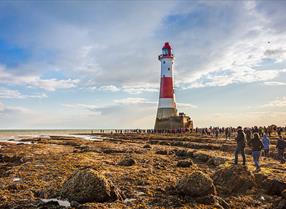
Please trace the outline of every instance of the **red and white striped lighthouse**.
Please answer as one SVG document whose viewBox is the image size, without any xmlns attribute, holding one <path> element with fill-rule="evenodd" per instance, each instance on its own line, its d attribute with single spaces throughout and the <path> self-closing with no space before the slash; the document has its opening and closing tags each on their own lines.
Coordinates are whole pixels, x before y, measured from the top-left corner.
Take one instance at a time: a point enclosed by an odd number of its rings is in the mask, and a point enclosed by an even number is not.
<svg viewBox="0 0 286 209">
<path fill-rule="evenodd" d="M 177 116 L 177 112 L 175 100 L 174 87 L 174 77 L 173 73 L 174 69 L 174 56 L 172 53 L 172 49 L 169 43 L 167 42 L 166 41 L 162 49 L 162 53 L 158 58 L 161 63 L 161 73 L 160 92 L 159 103 L 157 112 L 157 116 L 156 120 L 155 129 L 159 129 L 157 121 L 175 116 Z"/>
</svg>

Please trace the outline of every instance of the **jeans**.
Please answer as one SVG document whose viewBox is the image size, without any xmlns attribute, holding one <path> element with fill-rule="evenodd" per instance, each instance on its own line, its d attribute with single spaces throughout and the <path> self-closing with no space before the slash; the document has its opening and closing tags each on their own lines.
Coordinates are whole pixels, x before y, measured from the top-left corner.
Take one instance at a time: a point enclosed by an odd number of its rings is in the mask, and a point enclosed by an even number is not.
<svg viewBox="0 0 286 209">
<path fill-rule="evenodd" d="M 238 162 L 238 154 L 241 153 L 243 160 L 243 165 L 245 165 L 246 161 L 245 152 L 244 151 L 244 147 L 237 147 L 235 151 L 235 164 L 239 163 Z"/>
<path fill-rule="evenodd" d="M 281 163 L 285 163 L 284 153 L 284 149 L 278 149 L 278 157 Z"/>
<path fill-rule="evenodd" d="M 253 160 L 257 170 L 258 169 L 260 168 L 260 167 L 259 163 L 260 151 L 252 151 Z"/>
</svg>

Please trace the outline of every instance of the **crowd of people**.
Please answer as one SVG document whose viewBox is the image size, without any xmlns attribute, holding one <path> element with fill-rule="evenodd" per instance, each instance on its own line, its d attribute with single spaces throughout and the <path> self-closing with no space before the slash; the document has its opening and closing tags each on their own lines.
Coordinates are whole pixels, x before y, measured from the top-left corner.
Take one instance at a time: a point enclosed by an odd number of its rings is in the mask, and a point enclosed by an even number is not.
<svg viewBox="0 0 286 209">
<path fill-rule="evenodd" d="M 165 130 L 143 129 L 124 129 L 104 130 L 102 129 L 97 132 L 102 133 L 108 132 L 112 134 L 127 134 L 131 133 L 142 134 L 190 134 L 192 133 L 196 135 L 207 136 L 213 137 L 217 139 L 220 138 L 225 138 L 225 140 L 230 140 L 234 138 L 236 141 L 236 147 L 234 155 L 234 163 L 238 165 L 238 155 L 240 154 L 242 157 L 242 161 L 243 165 L 246 165 L 245 147 L 248 146 L 251 148 L 252 152 L 253 161 L 256 167 L 256 171 L 259 172 L 260 170 L 260 157 L 262 154 L 266 157 L 270 157 L 270 137 L 278 136 L 276 144 L 277 154 L 278 152 L 278 158 L 281 163 L 285 163 L 286 161 L 284 154 L 286 147 L 286 141 L 281 134 L 286 132 L 286 127 L 278 127 L 273 125 L 266 127 L 259 127 L 255 126 L 250 128 L 244 128 L 240 127 L 240 126 L 236 128 L 232 127 L 212 127 L 206 128 L 184 129 Z"/>
<path fill-rule="evenodd" d="M 235 152 L 235 159 L 234 163 L 238 165 L 238 154 L 241 154 L 243 162 L 243 165 L 246 165 L 245 147 L 248 145 L 251 148 L 252 152 L 253 161 L 256 167 L 256 171 L 259 172 L 260 170 L 260 162 L 259 164 L 261 154 L 262 154 L 266 157 L 269 157 L 270 144 L 270 140 L 269 136 L 271 136 L 272 130 L 270 134 L 269 129 L 264 129 L 264 132 L 260 132 L 258 128 L 256 127 L 249 129 L 247 128 L 243 129 L 239 126 L 236 130 L 237 130 L 237 135 L 235 139 L 237 144 Z M 280 162 L 281 163 L 285 163 L 285 159 L 284 154 L 286 147 L 286 141 L 282 136 L 282 132 L 286 130 L 282 128 L 277 128 L 278 139 L 276 144 L 276 148 L 278 153 L 278 158 Z"/>
</svg>

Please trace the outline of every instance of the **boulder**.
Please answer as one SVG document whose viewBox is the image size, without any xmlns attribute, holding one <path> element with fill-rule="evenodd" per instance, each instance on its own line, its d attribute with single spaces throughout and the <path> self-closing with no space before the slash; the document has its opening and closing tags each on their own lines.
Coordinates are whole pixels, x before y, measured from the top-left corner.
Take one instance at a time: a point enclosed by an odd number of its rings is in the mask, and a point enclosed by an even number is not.
<svg viewBox="0 0 286 209">
<path fill-rule="evenodd" d="M 168 155 L 168 151 L 166 150 L 158 150 L 157 149 L 156 154 L 164 155 Z"/>
<path fill-rule="evenodd" d="M 267 179 L 269 178 L 265 179 L 262 183 L 263 190 L 264 188 L 268 194 L 273 195 L 282 195 L 282 193 L 285 189 L 286 191 L 286 182 L 282 180 L 274 179 Z"/>
<path fill-rule="evenodd" d="M 282 199 L 278 204 L 277 209 L 285 209 L 286 207 L 286 200 L 284 199 Z"/>
<path fill-rule="evenodd" d="M 180 149 L 182 150 L 177 150 L 175 151 L 175 155 L 178 157 L 189 158 L 187 157 L 192 157 L 193 155 L 193 153 L 188 151 L 189 150 Z"/>
<path fill-rule="evenodd" d="M 94 170 L 89 168 L 84 169 L 75 171 L 70 178 L 66 180 L 61 189 L 60 193 L 63 198 L 66 198 L 71 201 L 76 201 L 80 203 L 91 202 L 100 202 L 113 201 L 120 197 L 120 191 L 114 187 L 113 183 L 105 178 L 105 177 Z"/>
<path fill-rule="evenodd" d="M 217 189 L 220 193 L 228 195 L 231 194 L 244 193 L 255 185 L 255 179 L 253 174 L 247 168 L 247 167 L 239 165 L 234 165 L 230 167 L 221 168 L 214 174 L 213 179 Z"/>
<path fill-rule="evenodd" d="M 225 200 L 218 196 L 214 195 L 207 195 L 209 196 L 198 197 L 194 199 L 197 203 L 199 203 L 208 205 L 212 205 L 216 206 L 213 208 L 219 208 L 228 209 L 232 208 L 230 206 Z"/>
<path fill-rule="evenodd" d="M 119 166 L 131 166 L 135 164 L 136 163 L 134 159 L 130 158 L 125 158 L 123 159 L 119 162 L 118 163 Z"/>
<path fill-rule="evenodd" d="M 148 144 L 146 144 L 142 147 L 145 149 L 151 149 L 151 146 Z"/>
<path fill-rule="evenodd" d="M 263 186 L 263 182 L 267 179 L 267 175 L 266 175 L 262 173 L 256 173 L 254 174 L 255 178 L 255 179 L 257 186 L 262 187 Z"/>
<path fill-rule="evenodd" d="M 206 162 L 210 165 L 218 166 L 225 163 L 226 161 L 226 159 L 225 158 L 217 157 L 212 157 Z"/>
<path fill-rule="evenodd" d="M 36 205 L 36 208 L 39 209 L 64 209 L 67 207 L 63 206 L 59 206 L 61 205 L 57 202 L 59 201 L 51 201 L 43 202 L 41 201 L 40 203 Z"/>
<path fill-rule="evenodd" d="M 15 164 L 17 165 L 22 163 L 25 162 L 23 158 L 19 156 L 14 155 L 12 156 L 4 155 L 0 154 L 0 163 L 8 163 Z"/>
<path fill-rule="evenodd" d="M 203 162 L 207 162 L 209 160 L 210 156 L 204 153 L 197 152 L 195 153 L 194 154 L 194 158 L 199 161 Z"/>
<path fill-rule="evenodd" d="M 184 168 L 189 167 L 193 165 L 193 162 L 190 160 L 184 160 L 186 161 L 181 160 L 183 161 L 178 161 L 176 165 L 178 167 L 183 167 Z"/>
<path fill-rule="evenodd" d="M 215 187 L 213 183 L 213 180 L 207 175 L 200 171 L 194 171 L 194 172 L 178 180 L 176 184 L 176 189 L 179 194 L 186 196 L 196 197 L 200 197 L 209 195 L 217 193 L 216 192 Z"/>
<path fill-rule="evenodd" d="M 165 141 L 161 141 L 160 140 L 159 145 L 169 145 L 171 144 Z"/>
<path fill-rule="evenodd" d="M 282 196 L 285 200 L 286 198 L 286 189 L 284 189 L 281 193 Z"/>
</svg>

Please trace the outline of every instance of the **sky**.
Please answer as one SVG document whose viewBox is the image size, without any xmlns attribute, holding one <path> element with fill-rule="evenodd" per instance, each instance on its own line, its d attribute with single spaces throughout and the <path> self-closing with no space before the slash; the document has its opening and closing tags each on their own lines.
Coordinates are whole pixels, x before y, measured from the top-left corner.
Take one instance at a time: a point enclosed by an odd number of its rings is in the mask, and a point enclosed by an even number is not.
<svg viewBox="0 0 286 209">
<path fill-rule="evenodd" d="M 158 104 L 160 79 L 160 63 L 157 59 L 166 40 L 171 44 L 175 58 L 175 91 L 178 111 L 190 115 L 196 127 L 221 126 L 286 125 L 286 1 L 215 1 L 145 1 L 48 1 L 9 1 L 1 0 L 0 5 L 0 129 L 51 129 L 84 128 L 88 129 L 107 128 L 153 128 Z"/>
</svg>

